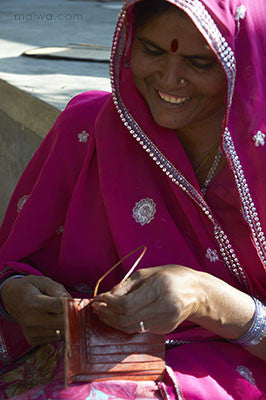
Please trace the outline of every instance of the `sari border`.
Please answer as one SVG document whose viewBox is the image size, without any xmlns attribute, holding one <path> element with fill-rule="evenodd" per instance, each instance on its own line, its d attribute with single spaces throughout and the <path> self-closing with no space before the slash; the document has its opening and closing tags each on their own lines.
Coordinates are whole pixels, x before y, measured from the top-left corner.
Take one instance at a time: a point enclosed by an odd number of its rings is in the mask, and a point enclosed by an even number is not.
<svg viewBox="0 0 266 400">
<path fill-rule="evenodd" d="M 0 334 L 0 358 L 3 364 L 3 367 L 7 367 L 12 361 L 8 350 L 7 345 L 1 332 Z"/>
<path fill-rule="evenodd" d="M 254 203 L 250 193 L 249 187 L 241 164 L 235 148 L 231 134 L 228 128 L 226 128 L 224 134 L 223 141 L 223 145 L 226 153 L 231 164 L 242 205 L 242 213 L 244 218 L 250 227 L 254 241 L 260 257 L 264 265 L 266 265 L 266 241 L 264 233 L 262 229 L 260 220 L 258 216 L 257 210 Z"/>
</svg>

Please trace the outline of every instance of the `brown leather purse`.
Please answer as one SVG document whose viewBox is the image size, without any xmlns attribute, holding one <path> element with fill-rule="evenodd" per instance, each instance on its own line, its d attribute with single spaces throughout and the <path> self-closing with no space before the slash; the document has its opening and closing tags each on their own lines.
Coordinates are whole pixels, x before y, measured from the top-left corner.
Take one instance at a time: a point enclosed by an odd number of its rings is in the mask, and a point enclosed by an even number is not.
<svg viewBox="0 0 266 400">
<path fill-rule="evenodd" d="M 106 325 L 92 312 L 91 305 L 93 299 L 64 299 L 65 331 L 65 381 L 66 385 L 73 382 L 87 382 L 109 380 L 139 380 L 144 381 L 150 380 L 157 381 L 162 380 L 165 367 L 164 357 L 165 345 L 165 337 L 162 335 L 156 335 L 148 332 L 144 333 L 127 334 Z M 126 256 L 109 270 L 97 283 L 95 289 L 94 296 L 97 294 L 98 288 L 101 281 L 122 262 L 133 253 L 144 247 L 135 250 Z M 141 255 L 121 282 L 114 288 L 113 294 L 121 284 L 133 271 L 145 253 L 146 249 L 145 246 Z"/>
</svg>

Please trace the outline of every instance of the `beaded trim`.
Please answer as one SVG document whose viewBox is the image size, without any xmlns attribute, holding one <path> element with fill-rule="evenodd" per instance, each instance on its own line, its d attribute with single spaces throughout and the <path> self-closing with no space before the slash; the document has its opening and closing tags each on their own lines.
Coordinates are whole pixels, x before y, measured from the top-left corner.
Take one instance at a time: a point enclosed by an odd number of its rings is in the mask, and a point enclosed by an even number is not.
<svg viewBox="0 0 266 400">
<path fill-rule="evenodd" d="M 5 367 L 11 363 L 11 358 L 7 349 L 7 346 L 3 337 L 1 333 L 0 336 L 0 358 L 2 362 L 4 367 Z"/>
<path fill-rule="evenodd" d="M 179 400 L 183 400 L 183 398 L 179 384 L 179 383 L 174 372 L 170 366 L 166 365 L 166 370 L 168 374 L 174 385 L 175 390 L 177 395 L 177 399 Z"/>
<path fill-rule="evenodd" d="M 252 231 L 253 236 L 260 258 L 266 266 L 266 242 L 264 233 L 263 233 L 261 225 L 255 205 L 250 194 L 249 188 L 238 156 L 236 152 L 234 144 L 230 132 L 226 127 L 223 139 L 223 143 L 224 149 L 231 163 L 235 178 L 238 190 L 242 203 L 242 207 L 243 215 L 245 219 L 248 223 Z"/>
<path fill-rule="evenodd" d="M 171 163 L 145 134 L 126 108 L 120 94 L 119 78 L 121 59 L 124 51 L 126 40 L 126 9 L 129 3 L 133 5 L 134 1 L 124 2 L 123 7 L 119 15 L 116 30 L 114 36 L 110 60 L 110 79 L 112 87 L 112 96 L 114 104 L 122 122 L 132 136 L 142 147 L 169 179 L 183 191 L 197 204 L 212 223 L 214 227 L 214 235 L 219 245 L 220 251 L 224 261 L 229 270 L 239 281 L 242 286 L 249 290 L 247 279 L 227 236 L 217 222 L 214 217 L 211 210 L 203 197 Z M 231 98 L 233 91 L 235 76 L 235 60 L 230 48 L 220 33 L 214 22 L 199 0 L 176 0 L 171 2 L 178 5 L 186 11 L 191 17 L 201 32 L 204 31 L 204 35 L 208 41 L 217 52 L 220 59 L 225 68 L 229 84 L 228 94 L 229 98 L 228 103 L 231 104 Z"/>
</svg>

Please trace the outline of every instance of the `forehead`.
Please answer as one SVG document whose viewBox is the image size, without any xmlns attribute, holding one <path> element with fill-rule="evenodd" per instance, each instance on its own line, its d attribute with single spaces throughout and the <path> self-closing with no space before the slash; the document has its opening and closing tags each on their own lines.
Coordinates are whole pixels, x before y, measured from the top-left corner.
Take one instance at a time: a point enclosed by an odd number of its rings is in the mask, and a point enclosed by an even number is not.
<svg viewBox="0 0 266 400">
<path fill-rule="evenodd" d="M 208 44 L 191 19 L 185 14 L 181 14 L 177 8 L 172 7 L 160 15 L 149 18 L 144 24 L 137 28 L 136 35 L 141 36 L 149 40 L 154 42 L 159 46 L 164 48 L 169 46 L 175 38 L 177 39 L 180 45 L 184 50 L 187 46 L 192 50 L 198 51 L 211 52 L 211 50 Z"/>
</svg>

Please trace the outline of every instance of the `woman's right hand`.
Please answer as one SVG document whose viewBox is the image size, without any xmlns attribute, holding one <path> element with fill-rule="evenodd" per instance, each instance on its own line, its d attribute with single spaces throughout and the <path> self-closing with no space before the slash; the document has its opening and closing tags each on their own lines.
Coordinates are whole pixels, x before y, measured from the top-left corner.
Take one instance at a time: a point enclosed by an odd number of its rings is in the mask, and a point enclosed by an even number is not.
<svg viewBox="0 0 266 400">
<path fill-rule="evenodd" d="M 64 331 L 63 311 L 61 297 L 72 297 L 62 285 L 49 278 L 31 275 L 20 278 L 10 278 L 5 282 L 1 292 L 2 301 L 6 310 L 15 320 L 20 326 L 26 339 L 30 345 L 38 345 L 51 342 L 58 340 L 57 330 Z"/>
</svg>

